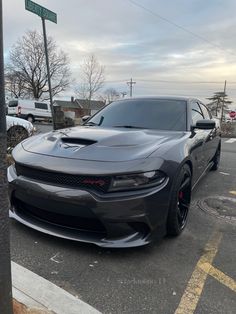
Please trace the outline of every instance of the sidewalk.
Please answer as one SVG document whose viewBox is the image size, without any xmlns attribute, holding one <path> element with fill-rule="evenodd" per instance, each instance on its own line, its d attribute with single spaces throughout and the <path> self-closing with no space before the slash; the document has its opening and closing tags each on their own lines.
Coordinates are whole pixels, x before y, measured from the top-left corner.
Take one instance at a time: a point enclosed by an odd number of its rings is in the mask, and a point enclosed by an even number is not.
<svg viewBox="0 0 236 314">
<path fill-rule="evenodd" d="M 101 313 L 86 303 L 80 300 L 69 293 L 43 278 L 21 266 L 13 262 L 12 263 L 12 279 L 14 304 L 15 314 L 81 314 L 98 314 Z"/>
</svg>

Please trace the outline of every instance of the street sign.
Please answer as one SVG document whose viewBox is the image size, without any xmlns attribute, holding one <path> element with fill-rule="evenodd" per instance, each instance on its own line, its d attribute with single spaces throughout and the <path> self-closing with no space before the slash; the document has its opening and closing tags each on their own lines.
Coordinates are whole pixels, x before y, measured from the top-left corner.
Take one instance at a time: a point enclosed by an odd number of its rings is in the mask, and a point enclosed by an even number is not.
<svg viewBox="0 0 236 314">
<path fill-rule="evenodd" d="M 41 17 L 41 18 L 46 19 L 52 22 L 57 23 L 57 14 L 34 2 L 30 0 L 25 0 L 25 9 Z"/>
<path fill-rule="evenodd" d="M 230 117 L 231 118 L 235 118 L 236 116 L 236 112 L 234 111 L 232 111 L 229 113 Z"/>
</svg>

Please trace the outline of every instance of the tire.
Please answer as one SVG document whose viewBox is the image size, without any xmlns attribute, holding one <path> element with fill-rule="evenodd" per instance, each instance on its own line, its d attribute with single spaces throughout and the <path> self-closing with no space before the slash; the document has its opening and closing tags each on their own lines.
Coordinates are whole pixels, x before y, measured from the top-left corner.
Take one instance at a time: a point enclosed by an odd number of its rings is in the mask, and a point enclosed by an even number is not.
<svg viewBox="0 0 236 314">
<path fill-rule="evenodd" d="M 221 149 L 221 145 L 219 145 L 215 154 L 212 160 L 213 164 L 211 168 L 212 171 L 214 171 L 218 170 L 220 161 Z"/>
<path fill-rule="evenodd" d="M 172 188 L 170 204 L 167 221 L 167 235 L 172 236 L 178 236 L 184 229 L 186 225 L 188 216 L 191 199 L 191 184 L 192 176 L 190 168 L 186 163 L 180 171 L 175 181 L 173 188 Z"/>
<path fill-rule="evenodd" d="M 26 118 L 26 120 L 32 123 L 35 122 L 34 116 L 29 114 Z"/>
<path fill-rule="evenodd" d="M 7 131 L 7 145 L 8 151 L 10 151 L 18 144 L 29 136 L 27 131 L 24 127 L 17 125 L 13 126 Z"/>
</svg>

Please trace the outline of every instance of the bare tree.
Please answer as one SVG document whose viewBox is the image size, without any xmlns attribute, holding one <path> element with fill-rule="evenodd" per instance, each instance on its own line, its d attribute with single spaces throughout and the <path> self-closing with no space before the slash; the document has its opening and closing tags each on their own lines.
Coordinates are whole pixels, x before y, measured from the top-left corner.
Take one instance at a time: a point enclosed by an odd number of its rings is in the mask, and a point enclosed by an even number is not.
<svg viewBox="0 0 236 314">
<path fill-rule="evenodd" d="M 104 93 L 105 99 L 108 104 L 120 98 L 120 94 L 119 93 L 116 89 L 111 87 L 111 88 L 106 89 Z"/>
<path fill-rule="evenodd" d="M 42 98 L 43 99 L 49 99 L 48 78 L 45 59 L 45 52 L 44 48 L 43 35 L 35 31 L 28 31 L 12 48 L 9 54 L 9 61 L 7 66 L 6 79 L 6 90 L 16 96 L 21 97 L 27 95 L 36 99 Z M 59 49 L 55 41 L 52 37 L 48 37 L 48 50 L 50 69 L 50 74 L 52 85 L 52 94 L 54 96 L 67 89 L 70 84 L 70 72 L 68 56 L 63 51 Z"/>
<path fill-rule="evenodd" d="M 26 84 L 22 77 L 21 73 L 19 73 L 13 69 L 9 67 L 5 69 L 6 73 L 5 78 L 5 92 L 12 98 L 23 98 L 29 96 L 29 94 L 26 87 L 28 86 Z"/>
<path fill-rule="evenodd" d="M 84 60 L 82 65 L 81 68 L 82 75 L 81 76 L 81 83 L 77 89 L 76 88 L 76 92 L 81 98 L 89 100 L 88 101 L 90 106 L 91 100 L 95 95 L 102 87 L 104 83 L 105 78 L 104 74 L 105 70 L 104 66 L 100 64 L 96 57 L 92 54 Z"/>
</svg>

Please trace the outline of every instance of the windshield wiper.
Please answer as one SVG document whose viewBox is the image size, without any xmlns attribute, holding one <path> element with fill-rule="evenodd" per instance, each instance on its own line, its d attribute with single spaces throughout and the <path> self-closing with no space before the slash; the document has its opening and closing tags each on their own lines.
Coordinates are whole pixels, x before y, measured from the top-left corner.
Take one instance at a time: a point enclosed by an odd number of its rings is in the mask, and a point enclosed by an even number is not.
<svg viewBox="0 0 236 314">
<path fill-rule="evenodd" d="M 91 121 L 84 124 L 86 126 L 96 126 L 100 125 L 94 122 Z"/>
<path fill-rule="evenodd" d="M 135 126 L 129 125 L 117 125 L 112 127 L 116 127 L 119 128 L 117 127 L 124 128 L 128 128 L 143 129 L 147 129 L 147 128 Z"/>
</svg>

